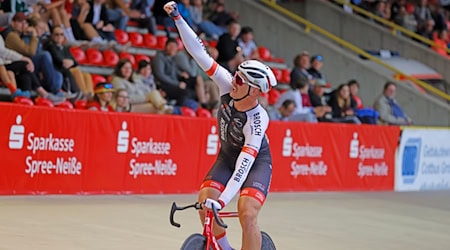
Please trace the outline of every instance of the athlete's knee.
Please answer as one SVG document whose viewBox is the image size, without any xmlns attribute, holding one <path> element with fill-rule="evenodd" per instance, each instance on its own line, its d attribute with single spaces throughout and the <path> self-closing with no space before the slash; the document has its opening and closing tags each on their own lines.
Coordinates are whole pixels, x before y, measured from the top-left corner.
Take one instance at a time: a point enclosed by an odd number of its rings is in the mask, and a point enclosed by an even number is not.
<svg viewBox="0 0 450 250">
<path fill-rule="evenodd" d="M 254 198 L 248 197 L 243 197 L 240 199 L 239 210 L 239 217 L 241 224 L 244 229 L 248 229 L 253 227 L 257 225 L 257 219 L 259 212 L 261 208 L 261 204 L 256 200 Z"/>
</svg>

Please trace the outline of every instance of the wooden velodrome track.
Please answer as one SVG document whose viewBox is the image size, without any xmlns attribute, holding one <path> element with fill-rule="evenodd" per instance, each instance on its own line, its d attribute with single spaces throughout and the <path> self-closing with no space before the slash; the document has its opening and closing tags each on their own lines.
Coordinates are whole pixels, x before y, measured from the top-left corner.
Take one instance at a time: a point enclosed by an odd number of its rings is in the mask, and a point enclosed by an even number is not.
<svg viewBox="0 0 450 250">
<path fill-rule="evenodd" d="M 383 192 L 365 193 L 271 193 L 260 215 L 260 227 L 271 235 L 278 249 L 306 249 L 329 250 L 374 249 L 443 250 L 450 249 L 450 192 L 436 192 L 406 193 Z M 169 225 L 168 215 L 172 200 L 181 205 L 194 201 L 196 195 L 170 195 L 140 196 L 0 196 L 0 249 L 28 250 L 55 249 L 179 249 L 184 239 L 191 233 L 201 231 L 196 212 L 189 210 L 176 213 L 176 220 L 183 225 L 180 229 Z M 227 219 L 225 223 L 229 224 L 228 236 L 233 246 L 238 249 L 240 244 L 240 228 L 236 219 Z M 228 210 L 234 209 L 237 203 L 233 202 L 228 206 Z"/>
</svg>

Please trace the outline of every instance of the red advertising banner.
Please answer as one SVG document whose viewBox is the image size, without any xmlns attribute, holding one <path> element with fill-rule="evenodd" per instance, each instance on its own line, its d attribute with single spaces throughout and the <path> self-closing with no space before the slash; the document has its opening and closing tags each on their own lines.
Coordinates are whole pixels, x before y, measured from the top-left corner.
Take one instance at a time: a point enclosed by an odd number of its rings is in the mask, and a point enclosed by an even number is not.
<svg viewBox="0 0 450 250">
<path fill-rule="evenodd" d="M 392 190 L 394 185 L 395 153 L 400 132 L 399 127 L 318 123 L 320 124 L 272 122 L 268 131 L 273 159 L 273 170 L 272 191 L 307 191 L 326 190 L 330 191 L 341 190 Z"/>
<path fill-rule="evenodd" d="M 216 158 L 219 148 L 217 123 L 214 119 L 99 112 L 23 106 L 1 103 L 0 110 L 2 117 L 0 139 L 0 194 L 57 194 L 192 193 L 197 191 L 206 173 Z M 333 190 L 394 190 L 394 154 L 400 131 L 395 127 L 333 124 L 280 123 L 274 121 L 269 127 L 268 133 L 273 157 L 273 173 L 271 191 Z"/>
</svg>

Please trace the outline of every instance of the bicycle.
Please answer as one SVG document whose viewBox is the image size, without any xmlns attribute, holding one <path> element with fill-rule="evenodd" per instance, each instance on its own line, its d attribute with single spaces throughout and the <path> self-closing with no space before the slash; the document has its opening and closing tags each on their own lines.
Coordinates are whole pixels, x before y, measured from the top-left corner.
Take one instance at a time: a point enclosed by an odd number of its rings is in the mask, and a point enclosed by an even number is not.
<svg viewBox="0 0 450 250">
<path fill-rule="evenodd" d="M 205 219 L 203 232 L 202 234 L 196 233 L 189 236 L 184 242 L 180 250 L 220 250 L 212 230 L 213 226 L 213 217 L 217 224 L 222 227 L 226 229 L 228 227 L 220 218 L 234 218 L 238 217 L 238 212 L 218 212 L 214 205 L 211 210 L 206 210 L 206 214 Z M 193 204 L 181 207 L 178 207 L 174 201 L 171 208 L 170 217 L 170 224 L 178 228 L 182 226 L 174 220 L 174 215 L 176 211 L 184 210 L 186 209 L 193 208 L 197 210 L 202 210 L 202 202 L 196 202 Z M 261 231 L 262 239 L 262 250 L 275 250 L 276 248 L 270 236 L 265 232 Z"/>
</svg>

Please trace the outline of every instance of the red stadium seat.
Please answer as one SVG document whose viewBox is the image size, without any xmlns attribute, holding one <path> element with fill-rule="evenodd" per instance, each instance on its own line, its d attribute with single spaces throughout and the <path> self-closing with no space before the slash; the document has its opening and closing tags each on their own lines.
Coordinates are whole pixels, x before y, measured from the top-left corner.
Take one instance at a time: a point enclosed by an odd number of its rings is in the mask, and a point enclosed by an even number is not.
<svg viewBox="0 0 450 250">
<path fill-rule="evenodd" d="M 271 59 L 271 55 L 270 51 L 266 47 L 260 46 L 258 48 L 259 55 L 261 59 L 261 60 L 265 61 L 269 61 Z"/>
<path fill-rule="evenodd" d="M 73 109 L 74 107 L 72 103 L 68 101 L 65 101 L 61 103 L 56 105 L 56 107 L 60 108 L 69 109 Z"/>
<path fill-rule="evenodd" d="M 149 56 L 140 54 L 137 54 L 133 57 L 135 57 L 135 64 L 133 65 L 136 70 L 138 66 L 138 63 L 142 60 L 146 60 L 144 61 L 150 62 L 151 60 Z"/>
<path fill-rule="evenodd" d="M 276 103 L 280 96 L 281 95 L 280 91 L 279 91 L 275 89 L 271 89 L 268 94 L 269 94 L 268 99 L 269 106 L 270 105 L 274 105 Z"/>
<path fill-rule="evenodd" d="M 116 29 L 114 32 L 118 43 L 123 45 L 127 43 L 129 40 L 129 38 L 128 33 L 122 30 Z"/>
<path fill-rule="evenodd" d="M 101 82 L 106 82 L 106 78 L 103 76 L 95 74 L 91 74 L 92 79 L 94 86 L 98 83 Z"/>
<path fill-rule="evenodd" d="M 102 53 L 98 50 L 94 48 L 88 48 L 86 51 L 87 60 L 88 64 L 96 66 L 102 66 L 104 65 L 104 61 Z"/>
<path fill-rule="evenodd" d="M 197 116 L 196 115 L 195 111 L 187 107 L 181 107 L 181 112 L 182 116 L 193 117 Z"/>
<path fill-rule="evenodd" d="M 110 67 L 115 67 L 119 61 L 119 57 L 116 53 L 115 51 L 111 50 L 104 50 L 103 52 L 103 56 L 105 64 L 105 66 Z"/>
<path fill-rule="evenodd" d="M 280 82 L 282 78 L 282 71 L 279 69 L 275 68 L 271 68 L 271 69 L 273 72 L 277 81 Z"/>
<path fill-rule="evenodd" d="M 207 43 L 209 43 L 209 46 L 214 47 L 216 47 L 218 42 L 217 40 L 211 40 Z"/>
<path fill-rule="evenodd" d="M 121 59 L 127 59 L 132 63 L 130 64 L 135 65 L 136 61 L 135 63 L 135 57 L 131 54 L 125 51 L 121 51 L 123 52 L 120 52 L 119 57 Z"/>
<path fill-rule="evenodd" d="M 29 98 L 20 96 L 16 97 L 15 97 L 13 101 L 14 103 L 26 105 L 32 106 L 34 105 L 33 101 Z"/>
<path fill-rule="evenodd" d="M 75 108 L 78 109 L 86 109 L 87 105 L 87 101 L 85 100 L 76 100 L 74 103 Z"/>
<path fill-rule="evenodd" d="M 76 61 L 80 64 L 86 64 L 87 62 L 87 58 L 85 53 L 81 48 L 77 47 L 70 47 L 69 49 L 72 55 Z"/>
<path fill-rule="evenodd" d="M 137 32 L 128 32 L 129 40 L 133 46 L 139 47 L 143 46 L 144 39 L 143 38 L 142 34 L 141 34 Z"/>
<path fill-rule="evenodd" d="M 165 43 L 167 42 L 168 38 L 165 36 L 157 36 L 157 47 L 160 49 L 164 49 L 165 47 Z"/>
<path fill-rule="evenodd" d="M 158 48 L 158 42 L 157 37 L 152 34 L 148 33 L 143 35 L 143 46 L 146 46 L 144 47 L 154 49 Z"/>
<path fill-rule="evenodd" d="M 283 68 L 282 73 L 281 83 L 288 84 L 290 83 L 290 70 L 288 69 L 284 69 Z"/>
<path fill-rule="evenodd" d="M 35 104 L 35 105 L 39 106 L 54 107 L 54 104 L 49 100 L 42 97 L 38 97 L 34 100 Z"/>
<path fill-rule="evenodd" d="M 198 108 L 196 112 L 197 117 L 203 117 L 210 118 L 212 117 L 211 113 L 208 109 L 202 108 Z"/>
</svg>

